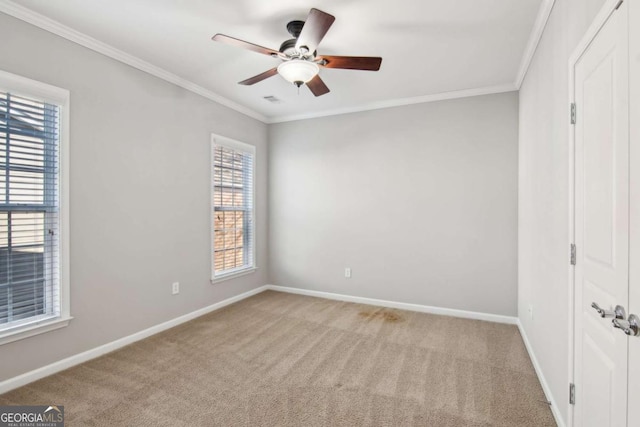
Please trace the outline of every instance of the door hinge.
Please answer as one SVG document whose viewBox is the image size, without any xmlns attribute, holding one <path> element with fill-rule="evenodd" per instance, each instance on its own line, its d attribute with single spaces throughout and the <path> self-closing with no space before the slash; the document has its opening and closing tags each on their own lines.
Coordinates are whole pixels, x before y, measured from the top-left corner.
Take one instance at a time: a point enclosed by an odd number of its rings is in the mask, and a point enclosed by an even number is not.
<svg viewBox="0 0 640 427">
<path fill-rule="evenodd" d="M 576 124 L 576 105 L 575 103 L 571 103 L 570 111 L 571 123 L 572 124 Z"/>
<path fill-rule="evenodd" d="M 576 246 L 575 244 L 571 244 L 570 249 L 570 261 L 571 265 L 576 265 Z"/>
<path fill-rule="evenodd" d="M 572 383 L 570 383 L 569 388 L 569 402 L 571 405 L 575 405 L 575 385 Z"/>
</svg>

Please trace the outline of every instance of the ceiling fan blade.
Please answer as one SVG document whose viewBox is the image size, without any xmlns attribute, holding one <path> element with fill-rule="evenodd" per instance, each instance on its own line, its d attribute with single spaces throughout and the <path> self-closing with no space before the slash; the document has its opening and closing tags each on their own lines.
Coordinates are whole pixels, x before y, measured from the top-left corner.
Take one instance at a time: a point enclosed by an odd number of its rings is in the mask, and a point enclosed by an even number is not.
<svg viewBox="0 0 640 427">
<path fill-rule="evenodd" d="M 363 57 L 341 56 L 322 56 L 320 59 L 327 62 L 323 66 L 327 68 L 349 69 L 356 70 L 363 70 L 378 71 L 382 62 L 382 58 L 378 57 Z"/>
<path fill-rule="evenodd" d="M 313 7 L 310 11 L 308 16 L 297 40 L 295 48 L 299 50 L 301 46 L 306 46 L 311 53 L 315 52 L 316 48 L 327 32 L 335 20 L 335 17 L 331 15 L 314 8 Z"/>
<path fill-rule="evenodd" d="M 244 85 L 252 85 L 273 76 L 277 74 L 278 73 L 277 68 L 273 68 L 271 69 L 266 71 L 253 77 L 247 79 L 240 82 L 239 83 L 239 84 Z"/>
<path fill-rule="evenodd" d="M 329 89 L 318 74 L 313 79 L 306 83 L 306 84 L 314 95 L 317 97 L 325 94 L 331 91 Z"/>
<path fill-rule="evenodd" d="M 280 52 L 271 49 L 254 44 L 238 39 L 228 36 L 221 34 L 217 34 L 212 37 L 212 40 L 239 47 L 253 51 L 259 53 L 266 55 L 273 56 L 278 56 Z"/>
</svg>

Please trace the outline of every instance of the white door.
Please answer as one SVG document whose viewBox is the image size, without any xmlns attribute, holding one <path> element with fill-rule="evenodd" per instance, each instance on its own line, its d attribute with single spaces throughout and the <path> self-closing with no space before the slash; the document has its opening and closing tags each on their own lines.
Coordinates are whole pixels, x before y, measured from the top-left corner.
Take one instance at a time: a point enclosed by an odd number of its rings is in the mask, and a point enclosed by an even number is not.
<svg viewBox="0 0 640 427">
<path fill-rule="evenodd" d="M 575 64 L 575 100 L 577 108 L 577 121 L 575 127 L 575 243 L 577 247 L 577 260 L 575 271 L 574 363 L 576 395 L 574 413 L 574 426 L 627 426 L 627 413 L 628 337 L 620 330 L 613 327 L 611 318 L 601 318 L 592 306 L 594 302 L 601 308 L 612 312 L 617 304 L 628 309 L 629 295 L 629 161 L 628 38 L 627 6 L 626 1 L 610 17 Z"/>
<path fill-rule="evenodd" d="M 631 201 L 631 207 L 630 276 L 630 292 L 629 311 L 634 314 L 640 316 L 640 1 L 630 1 L 628 5 L 629 10 L 630 52 L 630 118 L 630 129 Z M 628 426 L 640 426 L 640 337 L 630 337 L 629 342 L 629 382 L 628 389 L 629 413 Z"/>
</svg>

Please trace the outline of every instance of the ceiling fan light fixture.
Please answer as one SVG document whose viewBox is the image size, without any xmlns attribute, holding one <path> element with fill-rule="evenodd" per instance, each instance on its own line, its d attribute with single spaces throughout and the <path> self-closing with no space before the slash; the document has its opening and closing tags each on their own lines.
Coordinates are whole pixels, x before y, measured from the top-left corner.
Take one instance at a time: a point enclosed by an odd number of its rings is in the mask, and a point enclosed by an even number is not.
<svg viewBox="0 0 640 427">
<path fill-rule="evenodd" d="M 299 87 L 303 84 L 308 82 L 314 78 L 319 72 L 319 66 L 314 62 L 296 59 L 295 59 L 281 63 L 277 68 L 278 73 L 286 80 L 294 84 Z"/>
</svg>

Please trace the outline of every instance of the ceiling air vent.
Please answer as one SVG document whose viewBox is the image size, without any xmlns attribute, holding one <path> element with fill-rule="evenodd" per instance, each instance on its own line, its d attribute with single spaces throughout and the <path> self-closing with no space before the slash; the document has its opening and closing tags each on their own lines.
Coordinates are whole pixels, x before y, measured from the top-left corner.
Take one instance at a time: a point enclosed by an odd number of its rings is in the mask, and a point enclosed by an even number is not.
<svg viewBox="0 0 640 427">
<path fill-rule="evenodd" d="M 264 96 L 263 98 L 269 102 L 276 104 L 282 103 L 283 101 L 279 99 L 274 96 L 270 95 L 271 96 Z"/>
</svg>

